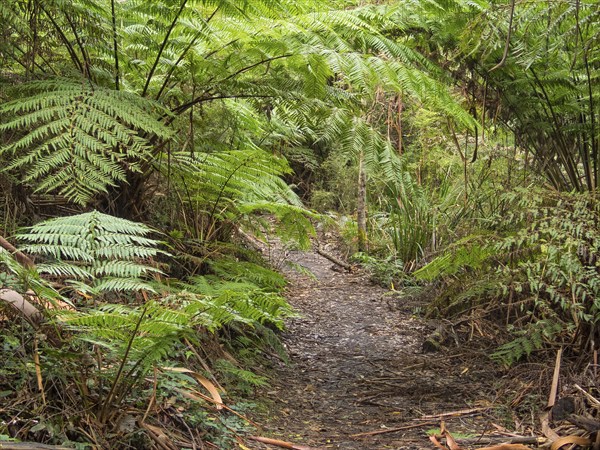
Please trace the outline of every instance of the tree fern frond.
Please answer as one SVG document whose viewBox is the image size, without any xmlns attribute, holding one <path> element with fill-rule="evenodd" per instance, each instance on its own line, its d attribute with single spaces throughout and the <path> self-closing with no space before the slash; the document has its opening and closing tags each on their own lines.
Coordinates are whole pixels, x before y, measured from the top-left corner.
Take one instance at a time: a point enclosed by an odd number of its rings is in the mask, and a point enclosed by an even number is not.
<svg viewBox="0 0 600 450">
<path fill-rule="evenodd" d="M 25 168 L 25 181 L 42 181 L 37 190 L 47 192 L 58 191 L 76 203 L 84 204 L 95 194 L 125 178 L 126 170 L 139 170 L 139 164 L 151 159 L 150 144 L 152 138 L 168 139 L 172 134 L 157 118 L 158 105 L 119 91 L 114 91 L 67 79 L 52 79 L 27 83 L 13 90 L 18 99 L 0 105 L 0 131 L 17 132 L 15 140 L 0 148 L 0 155 L 10 153 L 17 155 L 7 169 Z"/>
<path fill-rule="evenodd" d="M 220 258 L 222 259 L 213 260 L 209 262 L 212 271 L 219 277 L 225 280 L 240 281 L 247 281 L 266 290 L 275 291 L 281 290 L 287 283 L 284 277 L 280 274 L 271 269 L 250 262 L 233 260 L 234 259 Z"/>
<path fill-rule="evenodd" d="M 158 269 L 142 262 L 158 255 L 161 251 L 157 249 L 158 242 L 145 236 L 152 231 L 148 226 L 92 211 L 80 215 L 57 218 L 37 224 L 18 236 L 19 240 L 27 244 L 22 247 L 25 252 L 46 256 L 53 260 L 39 266 L 40 272 L 63 277 L 70 277 L 76 280 L 70 283 L 78 289 L 88 292 L 130 291 L 153 290 L 143 279 L 153 273 L 160 273 Z M 81 284 L 76 284 L 78 279 L 86 284 L 87 288 Z"/>
</svg>

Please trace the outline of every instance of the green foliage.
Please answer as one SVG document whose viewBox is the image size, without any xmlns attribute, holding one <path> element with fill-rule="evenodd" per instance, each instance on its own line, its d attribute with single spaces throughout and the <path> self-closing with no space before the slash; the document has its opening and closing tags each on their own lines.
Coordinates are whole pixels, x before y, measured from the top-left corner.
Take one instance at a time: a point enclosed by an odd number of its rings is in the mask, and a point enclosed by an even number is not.
<svg viewBox="0 0 600 450">
<path fill-rule="evenodd" d="M 504 196 L 511 206 L 511 212 L 496 222 L 497 235 L 471 236 L 451 246 L 449 251 L 415 273 L 422 279 L 440 279 L 446 282 L 441 297 L 435 304 L 439 306 L 442 298 L 448 300 L 447 308 L 463 311 L 474 305 L 493 310 L 498 309 L 506 314 L 506 323 L 510 324 L 509 318 L 520 323 L 520 327 L 514 329 L 517 338 L 498 349 L 493 358 L 508 364 L 512 363 L 549 343 L 578 343 L 583 350 L 590 341 L 597 338 L 600 309 L 597 299 L 600 294 L 600 278 L 596 256 L 600 250 L 600 207 L 592 194 L 567 194 L 531 188 L 518 189 Z"/>
<path fill-rule="evenodd" d="M 594 88 L 598 81 L 596 66 L 600 57 L 598 46 L 593 44 L 598 39 L 597 12 L 597 1 L 574 2 L 528 3 L 515 8 L 514 15 L 506 14 L 509 1 L 491 3 L 481 14 L 475 15 L 464 31 L 459 47 L 481 77 L 469 74 L 469 82 L 474 89 L 485 87 L 486 110 L 493 111 L 500 103 L 501 109 L 494 119 L 502 122 L 515 134 L 520 146 L 532 153 L 537 168 L 555 188 L 563 190 L 595 190 L 598 185 L 598 127 L 600 116 L 598 108 L 598 90 Z M 511 39 L 507 44 L 507 32 Z"/>
<path fill-rule="evenodd" d="M 384 260 L 359 252 L 352 255 L 352 260 L 358 262 L 371 273 L 372 280 L 379 284 L 393 289 L 397 286 L 400 286 L 407 278 L 404 269 L 404 262 L 392 256 Z"/>
<path fill-rule="evenodd" d="M 57 318 L 77 332 L 75 347 L 85 344 L 79 350 L 88 351 L 94 348 L 101 349 L 104 365 L 88 382 L 92 381 L 99 386 L 106 385 L 111 388 L 103 399 L 98 413 L 101 420 L 105 420 L 110 409 L 130 395 L 150 369 L 173 357 L 173 351 L 184 337 L 193 338 L 193 327 L 197 322 L 192 321 L 192 312 L 173 309 L 167 301 L 147 301 L 143 306 L 133 307 L 117 304 L 106 304 L 85 312 L 62 312 Z"/>
<path fill-rule="evenodd" d="M 99 423 L 110 421 L 114 410 L 144 400 L 147 374 L 153 369 L 178 364 L 188 345 L 201 346 L 206 335 L 224 330 L 237 335 L 236 341 L 242 344 L 240 351 L 259 347 L 283 351 L 277 337 L 269 327 L 281 328 L 285 318 L 294 314 L 285 299 L 278 294 L 285 284 L 283 276 L 256 264 L 223 259 L 210 263 L 214 274 L 166 286 L 156 282 L 151 287 L 142 277 L 159 271 L 144 263 L 160 254 L 158 242 L 148 237 L 152 230 L 145 225 L 93 212 L 49 220 L 36 225 L 18 237 L 29 244 L 22 249 L 46 257 L 49 261 L 37 266 L 38 271 L 51 276 L 56 281 L 71 276 L 67 283 L 94 300 L 93 306 L 78 305 L 79 309 L 49 309 L 45 326 L 59 331 L 61 342 L 60 348 L 44 341 L 40 346 L 40 368 L 44 381 L 61 391 L 71 391 L 71 395 L 59 402 L 80 401 L 88 414 L 94 413 Z M 263 384 L 263 378 L 241 367 L 228 367 L 226 371 L 243 389 Z M 22 269 L 6 251 L 1 250 L 2 263 L 14 274 L 19 275 Z M 65 434 L 60 425 L 50 420 L 43 422 L 53 438 L 59 439 Z M 45 287 L 49 291 L 48 283 L 36 275 L 28 285 Z M 19 364 L 10 363 L 0 375 L 22 371 Z M 19 339 L 7 337 L 2 341 L 6 350 Z M 21 375 L 36 379 L 36 372 L 31 368 Z M 186 387 L 182 384 L 172 387 L 176 393 Z M 81 405 L 68 405 L 64 407 L 77 410 Z M 27 289 L 16 282 L 18 288 Z"/>
<path fill-rule="evenodd" d="M 153 231 L 143 224 L 137 223 L 93 211 L 88 213 L 53 219 L 37 224 L 17 237 L 27 244 L 21 249 L 28 253 L 46 256 L 49 260 L 38 265 L 38 272 L 58 277 L 70 277 L 68 284 L 83 294 L 95 297 L 105 292 L 118 291 L 154 291 L 143 278 L 151 274 L 160 272 L 156 267 L 143 263 L 157 256 L 161 251 L 157 249 L 158 241 L 145 237 Z"/>
<path fill-rule="evenodd" d="M 493 245 L 486 241 L 486 235 L 473 235 L 459 240 L 451 245 L 445 250 L 443 255 L 437 257 L 421 268 L 413 273 L 413 276 L 419 280 L 431 281 L 441 276 L 445 277 L 455 275 L 461 270 L 466 268 L 470 268 L 474 270 L 480 270 L 482 267 L 496 252 Z"/>
<path fill-rule="evenodd" d="M 581 330 L 587 339 L 587 333 L 595 334 L 596 325 L 600 319 L 600 305 L 596 299 L 600 293 L 600 277 L 598 273 L 596 256 L 600 248 L 600 232 L 598 228 L 600 208 L 593 194 L 560 194 L 552 192 L 529 192 L 526 196 L 522 190 L 511 195 L 518 208 L 517 212 L 508 216 L 507 223 L 520 223 L 521 227 L 515 234 L 504 239 L 499 245 L 499 249 L 511 252 L 518 260 L 518 265 L 510 264 L 505 270 L 516 280 L 513 287 L 529 294 L 537 301 L 541 301 L 567 313 L 565 319 L 577 326 L 589 326 L 588 330 Z"/>
<path fill-rule="evenodd" d="M 233 384 L 239 389 L 244 390 L 249 394 L 253 388 L 264 386 L 268 384 L 267 378 L 256 374 L 247 370 L 238 367 L 230 361 L 223 359 L 216 361 L 215 368 L 228 377 L 230 377 L 234 380 Z"/>
<path fill-rule="evenodd" d="M 264 324 L 271 324 L 279 328 L 283 328 L 285 318 L 293 316 L 293 312 L 285 299 L 275 292 L 268 292 L 273 288 L 263 289 L 245 278 L 237 278 L 241 281 L 223 281 L 213 276 L 196 276 L 179 286 L 180 291 L 175 297 L 176 301 L 181 302 L 184 308 L 191 308 L 197 311 L 202 319 L 206 321 L 203 325 L 211 330 L 215 330 L 227 324 L 239 323 L 251 326 L 255 323 Z"/>
<path fill-rule="evenodd" d="M 521 359 L 530 356 L 533 351 L 542 349 L 547 344 L 553 342 L 563 331 L 563 324 L 558 324 L 548 320 L 541 320 L 531 324 L 526 330 L 515 331 L 516 336 L 513 340 L 502 345 L 493 353 L 489 356 L 494 360 L 508 366 L 510 366 Z"/>
<path fill-rule="evenodd" d="M 321 212 L 327 212 L 336 211 L 342 214 L 352 214 L 356 209 L 356 188 L 358 177 L 358 172 L 355 155 L 349 154 L 342 149 L 336 149 L 334 148 L 320 166 L 319 173 L 319 188 L 315 187 L 311 194 L 310 203 L 312 207 Z"/>
<path fill-rule="evenodd" d="M 205 240 L 213 239 L 221 234 L 224 226 L 237 222 L 245 223 L 251 230 L 260 231 L 256 218 L 251 217 L 252 213 L 265 212 L 272 214 L 278 221 L 278 233 L 285 240 L 297 240 L 304 248 L 310 244 L 308 238 L 314 231 L 308 217 L 315 216 L 302 207 L 301 202 L 291 188 L 281 177 L 290 171 L 287 162 L 254 146 L 245 150 L 227 151 L 212 153 L 197 153 L 192 156 L 182 153 L 173 154 L 175 165 L 168 170 L 175 170 L 181 174 L 182 185 L 180 189 L 186 193 L 186 201 L 203 219 L 197 234 Z"/>
<path fill-rule="evenodd" d="M 212 260 L 209 263 L 211 270 L 216 276 L 224 280 L 243 282 L 249 282 L 264 290 L 276 292 L 284 288 L 287 282 L 283 275 L 273 270 L 255 263 L 224 258 Z"/>
<path fill-rule="evenodd" d="M 8 143 L 0 147 L 0 156 L 10 156 L 10 162 L 4 170 L 24 169 L 23 182 L 41 181 L 35 190 L 45 192 L 56 192 L 79 204 L 85 204 L 98 192 L 107 192 L 108 187 L 126 179 L 127 171 L 141 171 L 141 165 L 152 157 L 150 151 L 153 139 L 168 139 L 171 133 L 158 119 L 161 113 L 166 113 L 158 105 L 130 94 L 103 88 L 84 81 L 56 78 L 22 84 L 8 93 L 13 100 L 0 106 L 0 132 L 14 136 Z"/>
<path fill-rule="evenodd" d="M 173 155 L 179 170 L 188 175 L 193 175 L 198 178 L 194 183 L 188 186 L 190 193 L 190 201 L 201 202 L 206 205 L 207 211 L 225 217 L 228 210 L 228 203 L 239 201 L 249 202 L 254 201 L 267 201 L 287 203 L 300 206 L 298 198 L 284 182 L 281 177 L 290 171 L 286 161 L 276 157 L 256 147 L 240 150 L 211 153 L 196 153 L 192 156 L 184 153 L 178 153 Z"/>
</svg>

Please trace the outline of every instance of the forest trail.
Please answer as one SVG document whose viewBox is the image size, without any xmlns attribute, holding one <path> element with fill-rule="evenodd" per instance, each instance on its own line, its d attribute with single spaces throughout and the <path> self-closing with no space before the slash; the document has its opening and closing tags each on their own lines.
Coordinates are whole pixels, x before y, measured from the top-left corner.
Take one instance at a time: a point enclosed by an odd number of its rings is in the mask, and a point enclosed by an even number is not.
<svg viewBox="0 0 600 450">
<path fill-rule="evenodd" d="M 288 261 L 308 269 L 314 277 L 288 269 L 287 275 L 290 282 L 287 297 L 302 317 L 290 320 L 282 338 L 291 359 L 290 365 L 280 364 L 275 369 L 274 380 L 263 394 L 273 402 L 269 407 L 268 417 L 259 419 L 263 426 L 262 435 L 321 449 L 429 449 L 433 447 L 427 436 L 427 430 L 439 428 L 443 418 L 451 432 L 475 435 L 483 432 L 489 421 L 485 414 L 495 396 L 488 386 L 490 374 L 474 367 L 475 362 L 468 356 L 422 352 L 422 343 L 428 332 L 423 320 L 414 316 L 412 306 L 386 295 L 386 290 L 371 283 L 364 273 L 337 272 L 331 262 L 316 253 L 293 251 L 286 255 Z M 395 428 L 408 426 L 402 431 L 364 436 L 352 436 L 361 433 Z M 255 442 L 252 448 L 276 448 Z M 455 415 L 442 415 L 453 411 L 463 411 Z M 463 410 L 476 409 L 475 414 Z"/>
</svg>

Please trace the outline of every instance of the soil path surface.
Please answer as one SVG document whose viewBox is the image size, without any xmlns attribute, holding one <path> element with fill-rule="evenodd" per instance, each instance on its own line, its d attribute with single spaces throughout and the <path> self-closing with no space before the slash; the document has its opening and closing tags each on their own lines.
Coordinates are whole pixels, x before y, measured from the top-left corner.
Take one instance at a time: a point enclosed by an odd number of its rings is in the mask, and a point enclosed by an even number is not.
<svg viewBox="0 0 600 450">
<path fill-rule="evenodd" d="M 416 305 L 388 295 L 387 291 L 371 283 L 364 273 L 349 273 L 336 271 L 332 263 L 318 254 L 307 252 L 289 252 L 288 260 L 309 270 L 313 276 L 290 270 L 287 275 L 289 280 L 288 299 L 302 316 L 289 322 L 283 340 L 292 362 L 276 367 L 273 382 L 263 394 L 273 401 L 267 418 L 259 419 L 264 426 L 263 435 L 314 448 L 341 449 L 434 449 L 427 436 L 427 430 L 439 428 L 442 419 L 454 433 L 483 433 L 489 421 L 486 415 L 495 394 L 489 386 L 489 372 L 478 369 L 470 356 L 422 352 L 423 341 L 428 332 L 426 324 L 414 315 Z M 361 433 L 386 430 L 407 427 L 397 432 L 357 436 Z M 276 448 L 255 442 L 252 448 Z"/>
</svg>

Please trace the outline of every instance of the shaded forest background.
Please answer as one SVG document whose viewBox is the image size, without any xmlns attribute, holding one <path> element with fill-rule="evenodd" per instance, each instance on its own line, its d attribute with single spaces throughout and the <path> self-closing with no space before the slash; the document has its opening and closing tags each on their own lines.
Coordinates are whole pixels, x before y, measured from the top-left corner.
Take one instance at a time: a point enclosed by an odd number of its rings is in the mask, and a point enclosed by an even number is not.
<svg viewBox="0 0 600 450">
<path fill-rule="evenodd" d="M 427 307 L 414 313 L 450 322 L 466 320 L 489 331 L 459 339 L 485 341 L 491 358 L 507 368 L 530 358 L 545 358 L 561 347 L 573 373 L 586 376 L 597 361 L 600 280 L 598 219 L 600 11 L 597 0 L 546 2 L 457 0 L 364 2 L 196 0 L 6 0 L 0 6 L 0 197 L 1 359 L 0 392 L 3 402 L 0 436 L 40 442 L 105 445 L 117 439 L 124 449 L 147 444 L 152 432 L 151 406 L 173 396 L 187 405 L 188 425 L 202 429 L 202 438 L 218 446 L 229 446 L 242 421 L 218 422 L 208 404 L 221 409 L 220 382 L 246 393 L 267 380 L 252 370 L 261 353 L 286 358 L 276 334 L 293 312 L 281 294 L 286 282 L 257 250 L 256 243 L 276 240 L 294 248 L 308 249 L 322 227 L 336 228 L 349 259 L 371 270 L 374 279 L 403 296 L 427 296 Z M 146 425 L 138 432 L 113 431 L 120 409 L 139 409 Z M 250 407 L 240 400 L 233 417 Z"/>
</svg>

